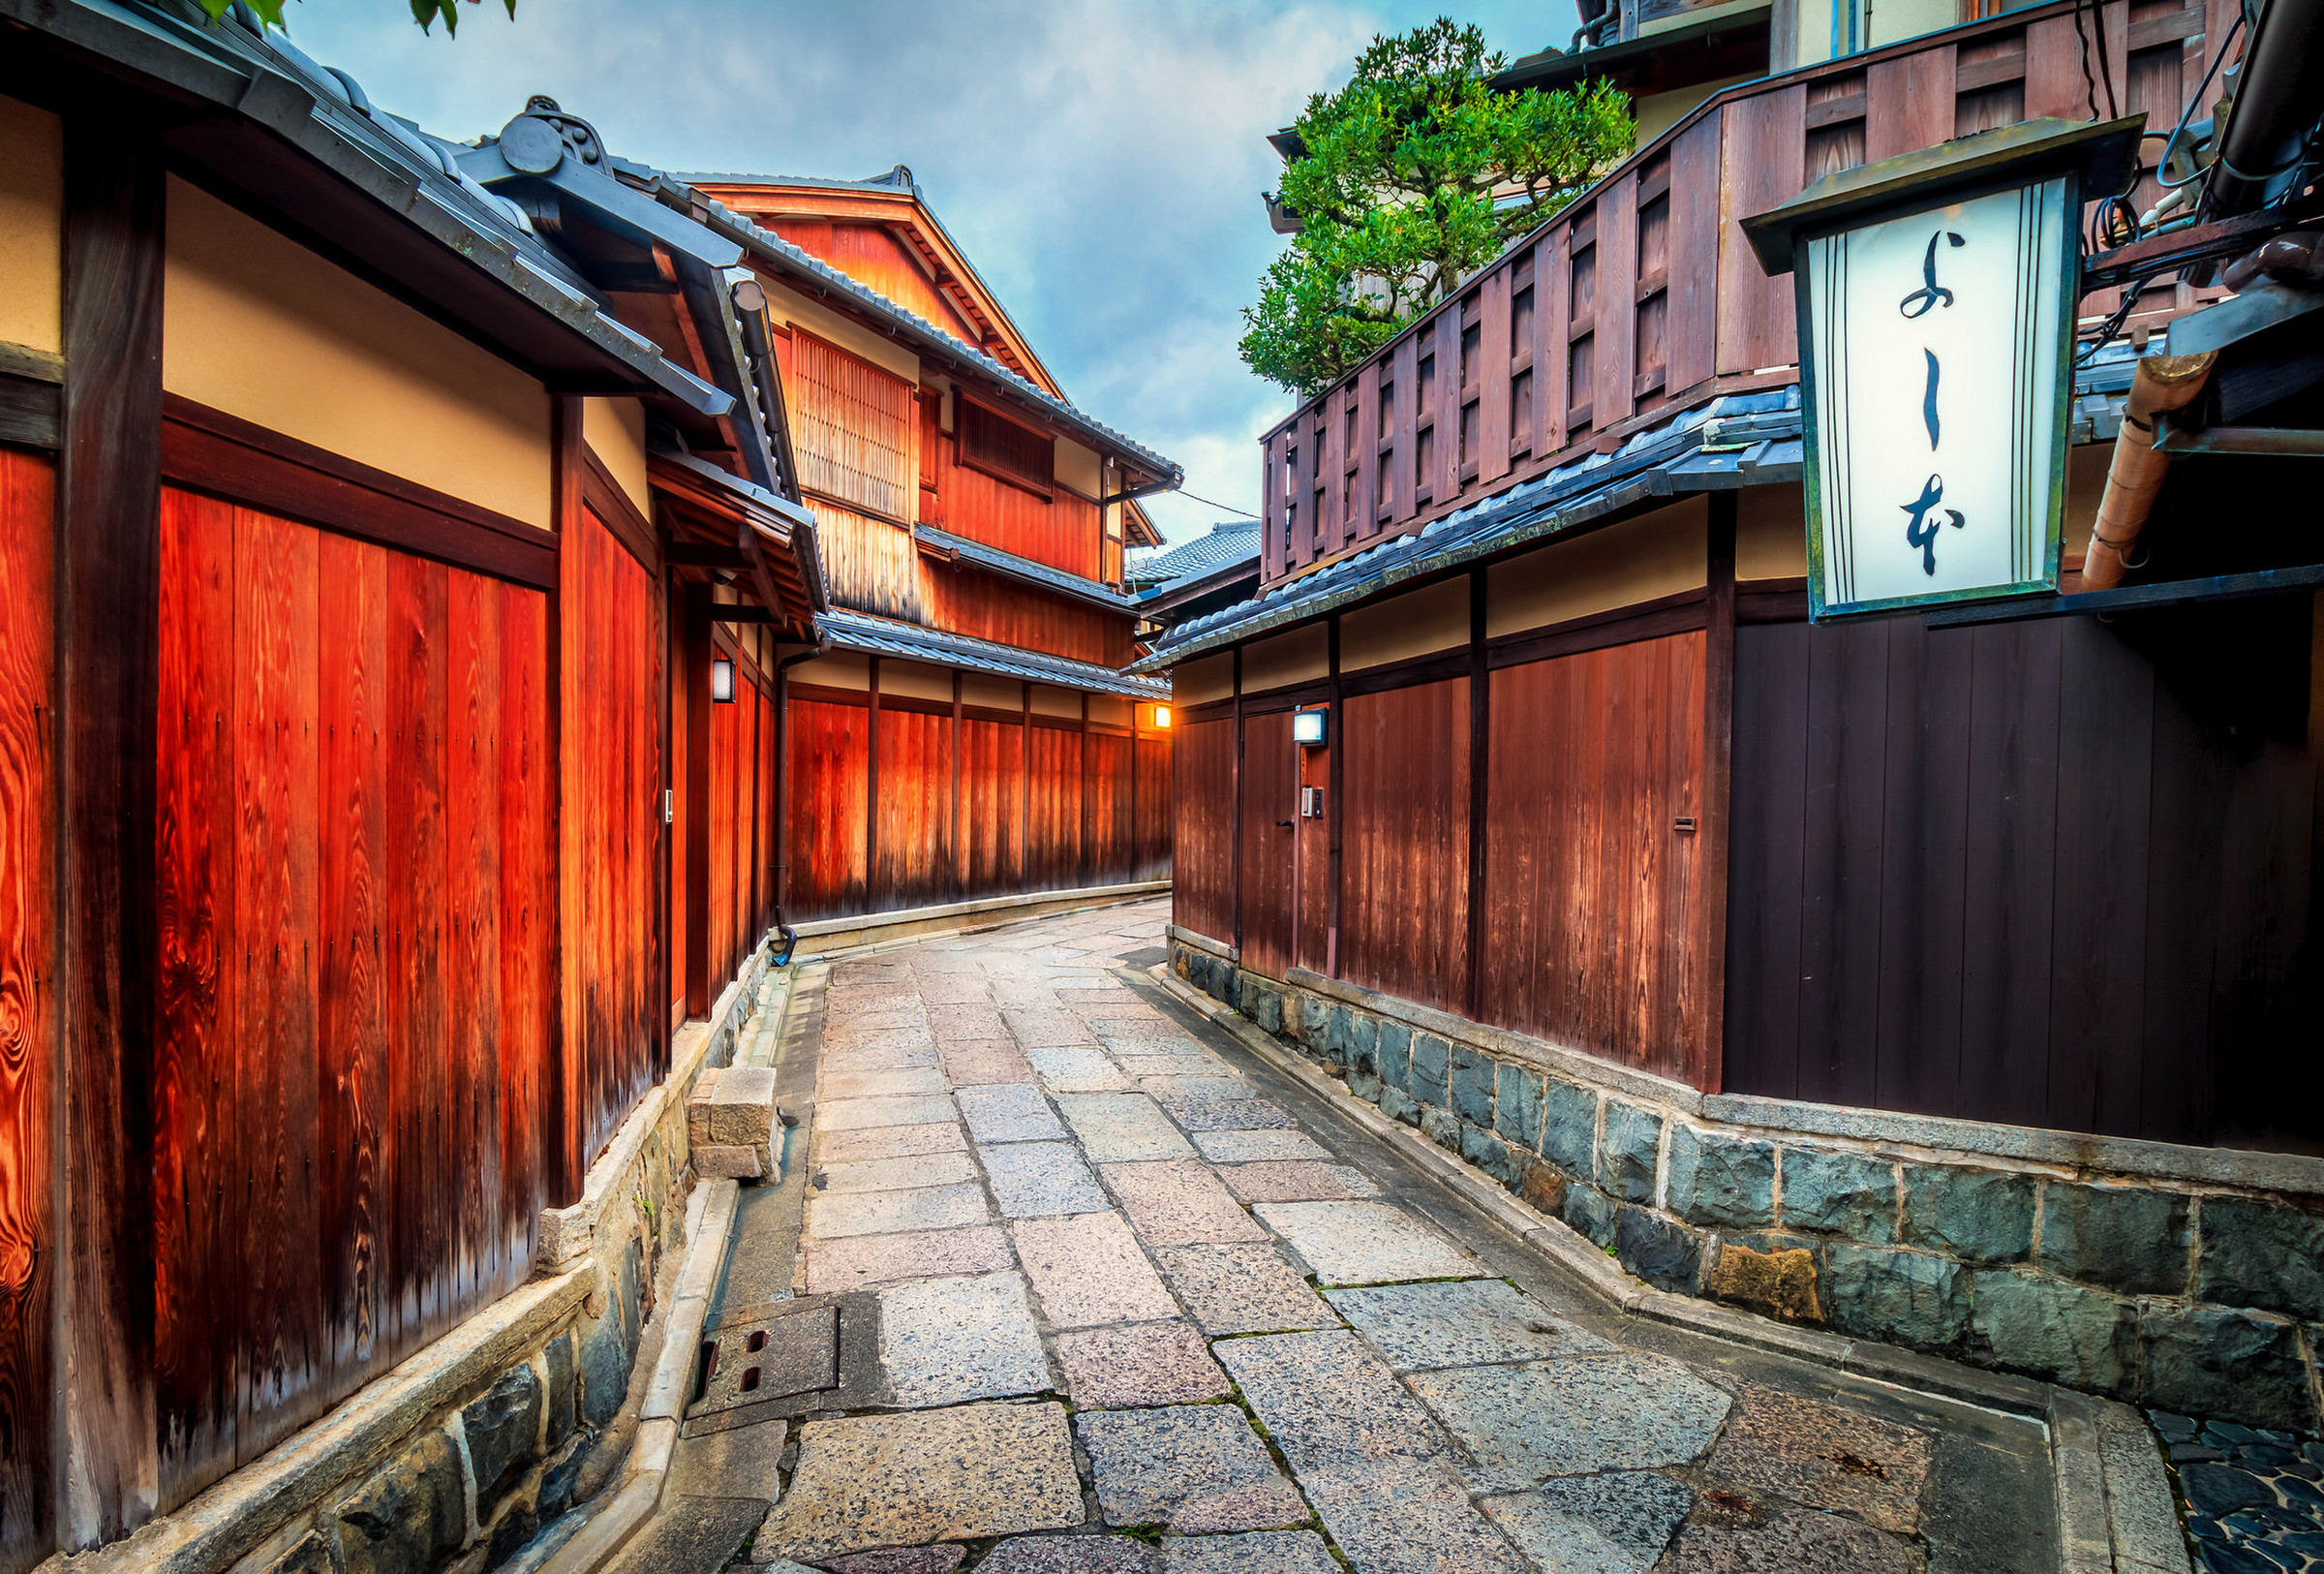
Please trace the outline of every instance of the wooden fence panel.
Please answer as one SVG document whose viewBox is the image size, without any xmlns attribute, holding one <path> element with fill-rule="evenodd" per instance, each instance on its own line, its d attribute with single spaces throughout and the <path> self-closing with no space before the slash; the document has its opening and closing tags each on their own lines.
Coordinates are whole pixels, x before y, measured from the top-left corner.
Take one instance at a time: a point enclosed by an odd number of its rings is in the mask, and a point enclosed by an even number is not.
<svg viewBox="0 0 2324 1574">
<path fill-rule="evenodd" d="M 1029 729 L 1030 789 L 1024 889 L 1069 889 L 1080 880 L 1082 833 L 1083 739 L 1080 731 L 1036 725 Z"/>
<path fill-rule="evenodd" d="M 1469 680 L 1463 677 L 1345 699 L 1341 721 L 1342 788 L 1341 976 L 1355 983 L 1451 1010 L 1463 1010 L 1466 1003 L 1470 781 Z"/>
<path fill-rule="evenodd" d="M 1175 813 L 1172 760 L 1172 734 L 1142 734 L 1135 740 L 1135 857 L 1130 879 L 1138 882 L 1171 878 L 1173 866 Z"/>
<path fill-rule="evenodd" d="M 1173 908 L 1175 923 L 1224 943 L 1234 942 L 1234 859 L 1231 807 L 1235 797 L 1236 724 L 1232 718 L 1177 725 L 1171 747 L 1173 821 L 1175 825 Z"/>
<path fill-rule="evenodd" d="M 879 716 L 876 858 L 872 886 L 874 908 L 884 910 L 923 906 L 954 900 L 952 830 L 952 716 L 884 708 Z"/>
<path fill-rule="evenodd" d="M 867 911 L 867 751 L 870 712 L 864 706 L 791 698 L 787 730 L 788 914 L 795 921 Z"/>
<path fill-rule="evenodd" d="M 1024 851 L 1024 743 L 1022 726 L 1015 724 L 969 718 L 961 723 L 961 784 L 962 851 L 964 879 L 963 895 L 969 898 L 1004 893 L 1019 888 Z"/>
<path fill-rule="evenodd" d="M 30 1567 L 53 1541 L 51 1397 L 56 1374 L 51 1312 L 57 1249 L 48 1184 L 56 1160 L 50 1112 L 54 1058 L 49 997 L 54 976 L 52 724 L 55 706 L 53 631 L 54 468 L 47 459 L 0 448 L 0 1433 L 9 1442 L 0 1453 L 0 1567 Z"/>
<path fill-rule="evenodd" d="M 1131 738 L 1094 732 L 1086 735 L 1088 801 L 1086 818 L 1090 836 L 1084 862 L 1086 882 L 1095 885 L 1122 882 L 1130 879 L 1134 863 L 1134 827 L 1130 813 Z"/>
<path fill-rule="evenodd" d="M 1698 885 L 1697 837 L 1680 829 L 1680 816 L 1699 817 L 1703 635 L 1693 632 L 1504 668 L 1491 676 L 1491 778 L 1480 984 L 1483 1018 L 1670 1077 L 1687 1077 L 1687 1048 L 1700 1029 L 1686 1013 Z"/>
</svg>

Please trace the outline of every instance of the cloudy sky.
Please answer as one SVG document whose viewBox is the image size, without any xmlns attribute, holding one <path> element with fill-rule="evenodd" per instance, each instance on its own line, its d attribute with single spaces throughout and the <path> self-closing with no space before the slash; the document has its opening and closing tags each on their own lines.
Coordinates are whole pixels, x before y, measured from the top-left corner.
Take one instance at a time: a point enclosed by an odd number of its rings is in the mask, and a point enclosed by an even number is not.
<svg viewBox="0 0 2324 1574">
<path fill-rule="evenodd" d="M 1258 200 L 1280 167 L 1263 136 L 1293 119 L 1309 92 L 1345 82 L 1356 53 L 1374 33 L 1420 25 L 1447 8 L 1419 2 L 1197 4 L 1197 0 L 521 0 L 512 24 L 497 0 L 465 8 L 457 39 L 421 36 L 402 0 L 308 0 L 285 7 L 295 43 L 358 78 L 374 102 L 460 140 L 497 130 L 537 91 L 595 123 L 614 152 L 669 170 L 866 177 L 902 163 L 1077 405 L 1186 466 L 1188 491 L 1244 509 L 1258 501 L 1257 434 L 1291 409 L 1289 397 L 1248 374 L 1236 355 L 1240 310 L 1278 245 Z M 1568 40 L 1576 22 L 1572 1 L 1470 0 L 1451 12 L 1513 57 Z M 1199 534 L 1223 511 L 1176 496 L 1148 506 L 1174 540 Z"/>
</svg>

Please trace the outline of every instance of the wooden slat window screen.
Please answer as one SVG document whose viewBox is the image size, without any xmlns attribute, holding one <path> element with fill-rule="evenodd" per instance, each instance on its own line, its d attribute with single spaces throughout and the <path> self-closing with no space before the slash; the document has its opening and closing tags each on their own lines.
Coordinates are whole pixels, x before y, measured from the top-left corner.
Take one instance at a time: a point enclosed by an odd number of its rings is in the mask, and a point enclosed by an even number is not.
<svg viewBox="0 0 2324 1574">
<path fill-rule="evenodd" d="M 913 389 L 908 383 L 803 332 L 794 331 L 792 432 L 803 488 L 893 521 L 907 524 L 913 522 L 919 471 Z"/>
<path fill-rule="evenodd" d="M 1048 496 L 1054 488 L 1055 445 L 1049 437 L 1021 425 L 969 400 L 962 399 L 959 405 L 960 462 Z"/>
</svg>

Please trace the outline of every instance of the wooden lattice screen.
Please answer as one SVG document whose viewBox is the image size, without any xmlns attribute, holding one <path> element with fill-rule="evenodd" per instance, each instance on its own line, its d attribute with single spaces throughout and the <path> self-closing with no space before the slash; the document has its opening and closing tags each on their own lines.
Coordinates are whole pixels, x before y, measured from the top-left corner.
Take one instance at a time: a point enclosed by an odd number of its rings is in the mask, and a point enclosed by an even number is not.
<svg viewBox="0 0 2324 1574">
<path fill-rule="evenodd" d="M 911 385 L 805 333 L 794 332 L 792 431 L 802 488 L 901 524 L 913 522 L 918 466 L 916 415 Z"/>
</svg>

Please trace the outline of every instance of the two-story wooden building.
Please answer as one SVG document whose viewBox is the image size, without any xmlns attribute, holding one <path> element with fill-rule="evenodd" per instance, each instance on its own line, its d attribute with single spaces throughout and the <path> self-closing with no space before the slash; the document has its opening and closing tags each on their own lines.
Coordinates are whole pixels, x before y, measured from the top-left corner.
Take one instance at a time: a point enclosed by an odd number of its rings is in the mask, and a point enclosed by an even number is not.
<svg viewBox="0 0 2324 1574">
<path fill-rule="evenodd" d="M 2311 1277 L 2324 1187 L 2314 1059 L 2318 628 L 2308 579 L 2258 600 L 2204 576 L 2313 560 L 2267 520 L 2310 515 L 2293 459 L 2189 460 L 2173 477 L 2176 527 L 2143 539 L 2138 607 L 2095 601 L 1810 624 L 1794 282 L 1766 277 L 1739 223 L 1793 200 L 1817 175 L 2024 117 L 2092 118 L 2082 41 L 2112 82 L 2150 80 L 2147 128 L 2168 132 L 2237 23 L 2232 5 L 2035 5 L 1717 90 L 1651 136 L 1590 191 L 1264 439 L 1263 582 L 1254 599 L 1171 627 L 1140 667 L 1174 678 L 1178 825 L 1174 960 L 1180 973 L 1332 1060 L 1355 1089 L 1487 1168 L 1657 1284 L 2175 1407 L 2314 1427 Z M 2111 346 L 2073 369 L 2062 590 L 2074 592 L 2138 351 L 2202 292 L 2156 265 Z M 2206 484 L 2249 500 L 2252 528 L 2225 532 L 2200 502 Z M 2086 326 L 2122 303 L 2111 286 L 2083 295 Z"/>
</svg>

